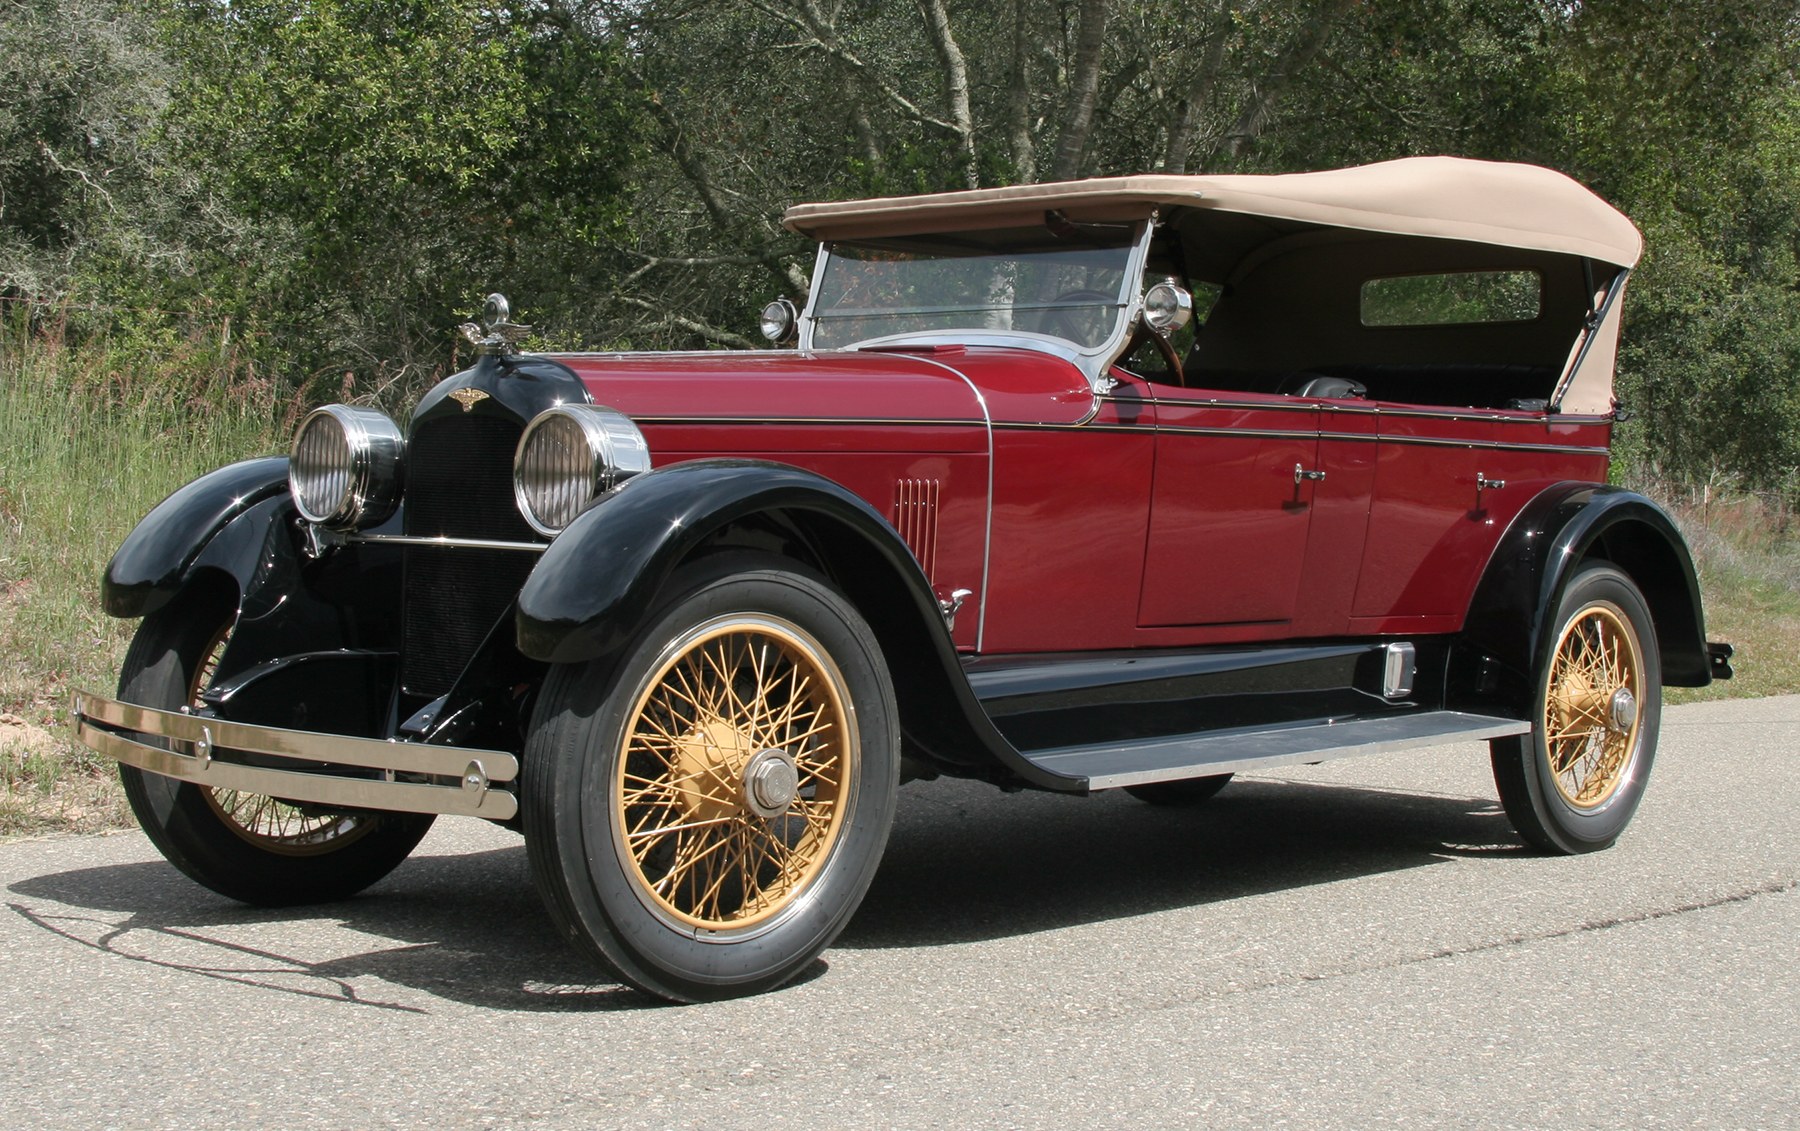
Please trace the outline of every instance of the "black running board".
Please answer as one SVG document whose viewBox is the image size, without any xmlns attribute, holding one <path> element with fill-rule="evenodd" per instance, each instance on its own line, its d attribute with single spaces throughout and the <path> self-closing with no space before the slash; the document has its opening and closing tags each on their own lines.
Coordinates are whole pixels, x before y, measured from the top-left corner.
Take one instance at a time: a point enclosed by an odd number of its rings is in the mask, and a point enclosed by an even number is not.
<svg viewBox="0 0 1800 1131">
<path fill-rule="evenodd" d="M 1183 735 L 1114 745 L 1049 748 L 1023 753 L 1037 767 L 1058 774 L 1085 779 L 1088 791 L 1184 779 L 1457 742 L 1482 740 L 1527 733 L 1531 725 L 1525 721 L 1453 711 L 1433 711 L 1378 718 L 1197 735 Z"/>
</svg>

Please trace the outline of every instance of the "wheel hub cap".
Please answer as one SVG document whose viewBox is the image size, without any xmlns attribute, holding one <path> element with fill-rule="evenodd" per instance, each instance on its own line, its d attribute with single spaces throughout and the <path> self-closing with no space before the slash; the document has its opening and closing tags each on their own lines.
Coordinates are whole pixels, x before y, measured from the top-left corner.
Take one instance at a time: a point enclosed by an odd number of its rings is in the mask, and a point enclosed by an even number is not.
<svg viewBox="0 0 1800 1131">
<path fill-rule="evenodd" d="M 795 762 L 784 750 L 766 749 L 758 753 L 751 759 L 744 772 L 744 793 L 747 806 L 751 811 L 764 818 L 778 817 L 786 811 L 798 794 L 799 776 Z"/>
<path fill-rule="evenodd" d="M 1636 721 L 1637 709 L 1635 698 L 1629 688 L 1619 688 L 1612 696 L 1610 704 L 1610 722 L 1613 730 L 1621 734 L 1629 732 Z"/>
</svg>

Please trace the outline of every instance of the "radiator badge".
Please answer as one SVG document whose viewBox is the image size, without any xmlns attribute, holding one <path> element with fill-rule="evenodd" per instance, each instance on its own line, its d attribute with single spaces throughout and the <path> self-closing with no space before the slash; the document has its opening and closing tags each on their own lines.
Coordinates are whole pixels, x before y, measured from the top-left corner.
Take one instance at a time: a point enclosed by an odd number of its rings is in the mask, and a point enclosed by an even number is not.
<svg viewBox="0 0 1800 1131">
<path fill-rule="evenodd" d="M 465 387 L 455 390 L 448 394 L 460 404 L 465 413 L 471 410 L 476 403 L 489 398 L 489 394 L 478 389 Z"/>
</svg>

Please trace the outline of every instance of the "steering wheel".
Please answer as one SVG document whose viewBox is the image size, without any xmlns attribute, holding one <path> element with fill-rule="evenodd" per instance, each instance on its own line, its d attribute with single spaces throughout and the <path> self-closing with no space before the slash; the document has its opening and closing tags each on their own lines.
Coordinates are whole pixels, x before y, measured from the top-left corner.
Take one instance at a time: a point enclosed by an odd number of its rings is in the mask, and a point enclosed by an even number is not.
<svg viewBox="0 0 1800 1131">
<path fill-rule="evenodd" d="M 1072 289 L 1060 293 L 1052 301 L 1052 308 L 1046 311 L 1042 323 L 1043 332 L 1064 338 L 1081 345 L 1091 344 L 1088 335 L 1083 333 L 1078 321 L 1084 317 L 1092 318 L 1092 311 L 1071 310 L 1066 307 L 1079 304 L 1088 305 L 1113 305 L 1117 296 L 1090 289 Z"/>
</svg>

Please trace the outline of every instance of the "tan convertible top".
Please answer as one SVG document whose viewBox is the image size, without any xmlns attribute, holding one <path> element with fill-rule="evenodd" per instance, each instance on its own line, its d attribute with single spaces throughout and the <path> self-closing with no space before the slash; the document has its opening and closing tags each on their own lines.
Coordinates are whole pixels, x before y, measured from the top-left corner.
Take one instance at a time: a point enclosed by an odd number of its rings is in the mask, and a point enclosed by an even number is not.
<svg viewBox="0 0 1800 1131">
<path fill-rule="evenodd" d="M 1141 218 L 1157 207 L 1205 208 L 1354 230 L 1443 238 L 1583 256 L 1624 267 L 1634 266 L 1642 251 L 1642 237 L 1629 219 L 1566 175 L 1537 166 L 1446 157 L 1418 157 L 1332 171 L 1276 175 L 1141 175 L 836 203 L 803 204 L 789 209 L 782 220 L 788 229 L 816 239 L 865 238 L 983 228 L 1036 226 L 1045 210 L 1057 209 L 1076 220 Z"/>
</svg>

